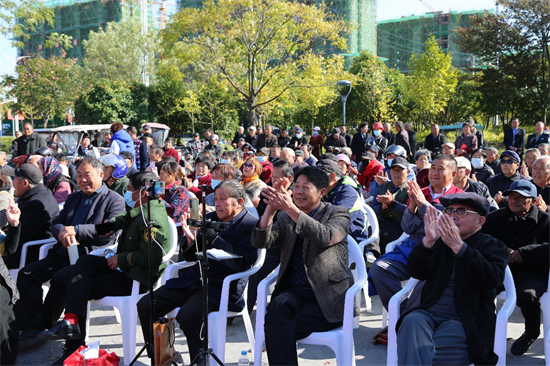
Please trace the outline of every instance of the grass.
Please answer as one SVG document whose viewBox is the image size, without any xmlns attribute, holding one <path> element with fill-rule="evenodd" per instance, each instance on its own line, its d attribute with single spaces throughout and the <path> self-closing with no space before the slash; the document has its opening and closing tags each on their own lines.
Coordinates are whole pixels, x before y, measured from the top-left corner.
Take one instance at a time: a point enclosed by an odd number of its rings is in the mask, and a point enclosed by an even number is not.
<svg viewBox="0 0 550 366">
<path fill-rule="evenodd" d="M 0 151 L 3 151 L 7 153 L 7 154 L 11 154 L 11 146 L 12 142 L 14 139 L 14 137 L 0 137 Z"/>
</svg>

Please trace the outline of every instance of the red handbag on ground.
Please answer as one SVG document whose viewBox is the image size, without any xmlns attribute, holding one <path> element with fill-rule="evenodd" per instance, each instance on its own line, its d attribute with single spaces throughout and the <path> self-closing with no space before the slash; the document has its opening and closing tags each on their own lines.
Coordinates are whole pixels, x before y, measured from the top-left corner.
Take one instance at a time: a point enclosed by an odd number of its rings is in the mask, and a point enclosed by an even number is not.
<svg viewBox="0 0 550 366">
<path fill-rule="evenodd" d="M 89 366 L 119 366 L 120 359 L 114 352 L 108 353 L 103 349 L 99 349 L 99 357 L 94 359 L 87 360 L 80 352 L 88 347 L 86 346 L 80 346 L 77 350 L 66 359 L 63 364 L 65 366 L 80 366 L 84 365 Z"/>
</svg>

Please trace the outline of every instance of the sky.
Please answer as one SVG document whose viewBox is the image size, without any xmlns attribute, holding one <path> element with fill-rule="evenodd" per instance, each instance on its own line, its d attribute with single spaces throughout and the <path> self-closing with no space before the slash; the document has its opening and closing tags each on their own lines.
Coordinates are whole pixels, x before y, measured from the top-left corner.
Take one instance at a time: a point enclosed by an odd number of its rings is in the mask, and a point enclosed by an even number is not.
<svg viewBox="0 0 550 366">
<path fill-rule="evenodd" d="M 377 20 L 384 20 L 397 18 L 410 15 L 420 15 L 431 11 L 429 7 L 425 5 L 419 0 L 377 0 Z M 426 2 L 438 11 L 448 12 L 449 10 L 456 11 L 472 10 L 495 9 L 495 0 L 426 0 Z M 16 50 L 10 44 L 11 42 L 6 38 L 0 35 L 0 75 L 11 74 L 13 71 L 13 60 L 16 56 Z"/>
</svg>

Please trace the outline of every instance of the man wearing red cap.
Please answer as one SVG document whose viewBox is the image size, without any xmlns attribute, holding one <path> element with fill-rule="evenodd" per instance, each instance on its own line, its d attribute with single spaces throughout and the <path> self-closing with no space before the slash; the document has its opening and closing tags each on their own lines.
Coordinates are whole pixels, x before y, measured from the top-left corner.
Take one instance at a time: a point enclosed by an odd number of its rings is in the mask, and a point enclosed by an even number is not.
<svg viewBox="0 0 550 366">
<path fill-rule="evenodd" d="M 384 130 L 383 126 L 380 122 L 376 122 L 373 127 L 373 136 L 371 136 L 367 142 L 367 146 L 371 146 L 375 145 L 377 146 L 379 150 L 379 154 L 382 155 L 384 154 L 388 146 L 388 141 L 382 134 L 383 130 Z"/>
</svg>

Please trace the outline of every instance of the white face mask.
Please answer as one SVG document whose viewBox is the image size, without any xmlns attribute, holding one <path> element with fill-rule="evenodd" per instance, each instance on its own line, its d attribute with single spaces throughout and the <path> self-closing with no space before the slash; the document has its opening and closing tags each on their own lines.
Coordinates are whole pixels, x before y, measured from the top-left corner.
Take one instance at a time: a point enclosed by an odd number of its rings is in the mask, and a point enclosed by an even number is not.
<svg viewBox="0 0 550 366">
<path fill-rule="evenodd" d="M 230 164 L 230 161 L 226 159 L 221 159 L 220 162 L 222 164 Z"/>
<path fill-rule="evenodd" d="M 471 161 L 472 167 L 476 169 L 479 169 L 483 167 L 483 163 L 481 158 L 472 158 Z"/>
<path fill-rule="evenodd" d="M 257 159 L 261 162 L 263 163 L 264 162 L 268 159 L 267 158 L 266 156 L 257 156 Z"/>
</svg>

